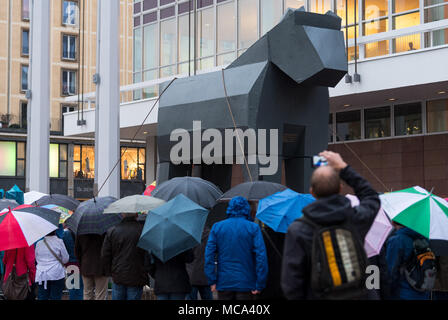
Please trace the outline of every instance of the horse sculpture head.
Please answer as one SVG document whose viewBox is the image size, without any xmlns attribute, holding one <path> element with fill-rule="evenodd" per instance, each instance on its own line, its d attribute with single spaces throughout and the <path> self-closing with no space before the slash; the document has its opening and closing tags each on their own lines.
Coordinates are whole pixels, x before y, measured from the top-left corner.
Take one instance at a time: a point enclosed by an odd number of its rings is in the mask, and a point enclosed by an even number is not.
<svg viewBox="0 0 448 320">
<path fill-rule="evenodd" d="M 247 64 L 268 60 L 276 66 L 298 84 L 335 87 L 347 72 L 347 61 L 343 34 L 341 30 L 341 19 L 329 10 L 325 15 L 307 12 L 302 8 L 296 10 L 288 9 L 282 20 L 228 67 L 231 68 Z"/>
</svg>

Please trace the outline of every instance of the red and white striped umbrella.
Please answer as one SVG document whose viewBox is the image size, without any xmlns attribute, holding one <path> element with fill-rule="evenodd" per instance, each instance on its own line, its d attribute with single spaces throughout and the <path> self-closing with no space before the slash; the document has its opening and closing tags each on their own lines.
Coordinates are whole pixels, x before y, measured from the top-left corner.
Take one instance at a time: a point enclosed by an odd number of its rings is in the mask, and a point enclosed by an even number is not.
<svg viewBox="0 0 448 320">
<path fill-rule="evenodd" d="M 9 208 L 1 212 L 0 213 L 0 251 L 3 251 L 20 248 L 29 247 L 40 239 L 58 228 L 59 220 L 59 214 L 49 209 L 33 207 L 16 210 L 12 210 Z"/>
</svg>

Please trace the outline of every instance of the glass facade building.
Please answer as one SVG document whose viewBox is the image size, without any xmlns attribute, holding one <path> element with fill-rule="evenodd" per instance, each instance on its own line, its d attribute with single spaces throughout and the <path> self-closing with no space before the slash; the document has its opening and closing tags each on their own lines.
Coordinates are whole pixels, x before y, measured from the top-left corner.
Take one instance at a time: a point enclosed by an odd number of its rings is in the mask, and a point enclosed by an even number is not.
<svg viewBox="0 0 448 320">
<path fill-rule="evenodd" d="M 330 10 L 342 17 L 342 30 L 349 40 L 348 56 L 351 61 L 355 58 L 355 47 L 349 43 L 356 37 L 360 39 L 430 23 L 448 18 L 448 0 L 356 0 L 315 0 L 194 0 L 134 0 L 134 82 L 138 82 L 171 76 L 177 74 L 193 74 L 198 71 L 229 64 L 269 30 L 279 22 L 287 8 L 298 8 L 303 6 L 310 12 L 324 13 Z M 448 44 L 448 28 L 429 32 L 418 32 L 376 41 L 374 39 L 357 46 L 357 58 L 365 59 L 441 45 Z M 149 98 L 158 95 L 157 88 L 148 88 L 134 94 L 134 99 Z"/>
</svg>

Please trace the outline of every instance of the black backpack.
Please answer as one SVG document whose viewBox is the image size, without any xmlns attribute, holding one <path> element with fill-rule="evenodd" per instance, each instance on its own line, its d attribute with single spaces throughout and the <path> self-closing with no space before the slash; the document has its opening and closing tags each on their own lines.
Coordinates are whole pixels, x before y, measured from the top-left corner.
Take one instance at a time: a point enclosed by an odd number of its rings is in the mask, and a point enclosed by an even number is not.
<svg viewBox="0 0 448 320">
<path fill-rule="evenodd" d="M 430 292 L 434 287 L 437 275 L 436 257 L 433 251 L 432 251 L 428 240 L 424 238 L 420 238 L 413 241 L 413 252 L 408 260 L 403 266 L 402 270 L 409 285 L 415 290 L 421 292 Z"/>
<path fill-rule="evenodd" d="M 365 299 L 367 294 L 365 282 L 366 278 L 367 258 L 364 248 L 356 231 L 352 227 L 347 219 L 340 225 L 322 226 L 317 224 L 304 216 L 298 220 L 310 225 L 313 229 L 313 239 L 311 257 L 311 287 L 313 294 L 317 299 L 334 300 L 342 300 Z"/>
</svg>

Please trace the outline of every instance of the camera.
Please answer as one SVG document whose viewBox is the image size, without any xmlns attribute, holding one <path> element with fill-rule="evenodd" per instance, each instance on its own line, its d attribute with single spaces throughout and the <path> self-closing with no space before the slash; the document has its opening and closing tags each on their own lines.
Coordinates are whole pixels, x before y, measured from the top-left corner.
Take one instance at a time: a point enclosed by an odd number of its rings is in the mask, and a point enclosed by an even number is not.
<svg viewBox="0 0 448 320">
<path fill-rule="evenodd" d="M 328 164 L 327 159 L 321 156 L 313 156 L 313 167 L 315 168 L 323 166 L 327 166 Z"/>
</svg>

